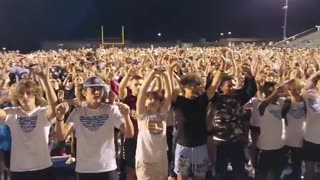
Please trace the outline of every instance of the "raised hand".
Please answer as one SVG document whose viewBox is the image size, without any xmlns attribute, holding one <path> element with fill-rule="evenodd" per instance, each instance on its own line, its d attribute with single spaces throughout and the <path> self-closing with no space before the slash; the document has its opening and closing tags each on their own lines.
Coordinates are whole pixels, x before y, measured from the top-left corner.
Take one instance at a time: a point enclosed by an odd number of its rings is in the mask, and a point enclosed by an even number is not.
<svg viewBox="0 0 320 180">
<path fill-rule="evenodd" d="M 34 66 L 35 67 L 31 69 L 32 74 L 33 73 L 41 79 L 48 79 L 50 75 L 50 65 L 46 58 L 41 58 L 39 59 L 38 60 L 38 65 Z"/>
<path fill-rule="evenodd" d="M 131 108 L 127 105 L 123 103 L 119 102 L 117 104 L 121 114 L 124 116 L 125 116 L 129 115 L 130 109 Z"/>
<path fill-rule="evenodd" d="M 154 70 L 156 74 L 163 74 L 166 70 L 167 69 L 163 66 L 157 66 L 159 67 L 155 67 Z"/>
<path fill-rule="evenodd" d="M 250 66 L 248 65 L 243 65 L 242 68 L 243 73 L 247 76 L 252 77 L 253 75 L 252 74 L 252 70 Z"/>
<path fill-rule="evenodd" d="M 173 61 L 173 63 L 172 61 L 170 65 L 168 65 L 168 69 L 171 71 L 172 71 L 176 68 L 174 67 L 177 67 L 178 63 L 177 61 Z"/>
<path fill-rule="evenodd" d="M 66 103 L 62 103 L 57 106 L 56 106 L 55 110 L 56 108 L 56 116 L 58 117 L 62 117 L 69 111 L 69 107 L 68 103 L 64 102 Z"/>
<path fill-rule="evenodd" d="M 141 67 L 135 66 L 133 67 L 131 67 L 128 71 L 128 75 L 132 76 L 137 75 L 140 68 Z"/>
<path fill-rule="evenodd" d="M 222 71 L 224 71 L 226 67 L 226 65 L 229 60 L 228 57 L 228 53 L 232 50 L 225 48 L 224 48 L 220 51 L 222 51 L 221 60 L 219 69 Z"/>
<path fill-rule="evenodd" d="M 59 90 L 57 94 L 58 99 L 59 101 L 63 101 L 65 96 L 65 94 L 63 90 Z"/>
</svg>

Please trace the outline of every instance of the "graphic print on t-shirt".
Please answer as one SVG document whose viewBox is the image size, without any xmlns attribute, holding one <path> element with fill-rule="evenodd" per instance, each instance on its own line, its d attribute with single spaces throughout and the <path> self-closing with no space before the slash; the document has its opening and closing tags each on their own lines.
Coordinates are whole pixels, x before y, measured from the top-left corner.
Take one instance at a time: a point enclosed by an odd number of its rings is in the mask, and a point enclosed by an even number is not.
<svg viewBox="0 0 320 180">
<path fill-rule="evenodd" d="M 147 128 L 152 135 L 157 135 L 161 134 L 164 130 L 163 124 L 162 121 L 157 120 L 157 117 L 155 116 L 151 116 L 150 115 L 149 120 L 147 123 Z"/>
<path fill-rule="evenodd" d="M 282 120 L 282 118 L 281 111 L 279 110 L 269 110 L 269 111 L 276 119 L 281 120 Z"/>
<path fill-rule="evenodd" d="M 37 116 L 32 116 L 34 117 L 18 117 L 19 124 L 22 129 L 25 133 L 29 133 L 33 131 L 33 129 L 35 129 L 37 122 Z"/>
<path fill-rule="evenodd" d="M 289 112 L 290 115 L 297 119 L 303 118 L 305 115 L 305 109 L 302 107 L 293 107 Z"/>
<path fill-rule="evenodd" d="M 84 127 L 85 127 L 90 131 L 97 131 L 105 122 L 106 121 L 108 120 L 109 116 L 108 114 L 104 114 L 106 115 L 92 116 L 90 117 L 80 116 L 80 120 Z"/>
<path fill-rule="evenodd" d="M 316 112 L 320 112 L 320 100 L 313 98 L 308 98 L 308 105 L 312 110 L 312 111 Z"/>
</svg>

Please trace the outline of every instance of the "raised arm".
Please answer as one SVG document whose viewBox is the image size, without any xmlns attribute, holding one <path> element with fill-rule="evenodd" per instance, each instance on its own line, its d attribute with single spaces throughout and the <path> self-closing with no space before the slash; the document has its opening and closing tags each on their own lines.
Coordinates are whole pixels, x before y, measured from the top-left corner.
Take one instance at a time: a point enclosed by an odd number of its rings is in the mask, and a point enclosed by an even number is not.
<svg viewBox="0 0 320 180">
<path fill-rule="evenodd" d="M 69 83 L 69 81 L 72 77 L 70 73 L 69 73 L 67 77 L 65 79 L 63 83 L 63 87 L 67 87 Z"/>
<path fill-rule="evenodd" d="M 69 110 L 69 106 L 67 102 L 59 104 L 55 109 L 56 111 L 56 120 L 57 120 L 55 128 L 56 128 L 55 130 L 56 132 L 58 141 L 64 141 L 67 137 L 72 131 L 72 125 L 64 122 L 65 115 Z M 72 113 L 70 115 L 72 118 Z"/>
<path fill-rule="evenodd" d="M 149 74 L 147 78 L 144 81 L 138 94 L 136 106 L 136 111 L 137 115 L 141 115 L 145 113 L 146 109 L 145 104 L 146 99 L 146 95 L 148 88 L 150 85 L 156 74 L 157 74 L 155 70 L 152 70 Z"/>
<path fill-rule="evenodd" d="M 165 92 L 164 97 L 163 106 L 162 111 L 163 109 L 163 113 L 165 113 L 169 111 L 172 100 L 172 96 L 171 81 L 172 79 L 168 76 L 170 76 L 169 73 L 164 73 L 163 78 L 164 76 L 164 88 Z M 170 69 L 169 70 L 170 72 Z"/>
<path fill-rule="evenodd" d="M 226 61 L 227 55 L 226 55 L 228 50 L 225 50 L 224 48 L 223 55 L 221 57 L 221 62 L 218 70 L 215 74 L 211 84 L 208 88 L 207 91 L 207 95 L 209 100 L 211 100 L 216 92 L 217 88 L 218 87 L 222 77 L 224 71 L 226 67 Z"/>
<path fill-rule="evenodd" d="M 46 112 L 47 116 L 50 121 L 55 117 L 55 109 L 58 104 L 58 100 L 53 88 L 52 87 L 49 81 L 49 76 L 50 72 L 49 70 L 49 66 L 44 64 L 46 62 L 41 62 L 43 63 L 39 64 L 38 68 L 33 71 L 35 75 L 37 75 L 39 78 L 43 87 L 41 88 L 43 88 L 46 95 L 46 99 L 48 103 Z"/>
<path fill-rule="evenodd" d="M 282 92 L 284 87 L 282 86 L 279 87 L 275 90 L 274 91 L 270 96 L 266 97 L 266 99 L 262 101 L 260 105 L 258 106 L 259 114 L 262 115 L 263 115 L 267 106 L 273 102 L 278 98 L 279 98 L 279 94 Z"/>
<path fill-rule="evenodd" d="M 242 105 L 245 105 L 250 99 L 256 95 L 257 91 L 257 84 L 254 76 L 252 75 L 251 68 L 245 68 L 243 69 L 246 75 L 245 78 L 244 82 L 244 86 L 243 86 L 240 91 L 243 93 L 240 93 L 240 101 Z"/>
<path fill-rule="evenodd" d="M 127 97 L 127 86 L 132 76 L 134 76 L 137 72 L 139 68 L 137 67 L 131 67 L 126 75 L 124 76 L 119 85 L 119 97 L 122 101 L 123 100 Z"/>
</svg>

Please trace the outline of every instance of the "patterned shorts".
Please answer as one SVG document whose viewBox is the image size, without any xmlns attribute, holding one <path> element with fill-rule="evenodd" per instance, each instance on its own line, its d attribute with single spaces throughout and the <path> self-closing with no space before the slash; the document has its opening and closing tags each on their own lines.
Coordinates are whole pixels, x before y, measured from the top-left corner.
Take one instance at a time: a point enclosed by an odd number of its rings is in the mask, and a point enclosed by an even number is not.
<svg viewBox="0 0 320 180">
<path fill-rule="evenodd" d="M 174 170 L 177 175 L 183 176 L 187 176 L 191 175 L 199 177 L 205 177 L 208 167 L 209 164 L 208 151 L 207 145 L 205 145 L 194 147 L 185 147 L 178 144 L 177 144 L 175 152 L 175 166 Z"/>
</svg>

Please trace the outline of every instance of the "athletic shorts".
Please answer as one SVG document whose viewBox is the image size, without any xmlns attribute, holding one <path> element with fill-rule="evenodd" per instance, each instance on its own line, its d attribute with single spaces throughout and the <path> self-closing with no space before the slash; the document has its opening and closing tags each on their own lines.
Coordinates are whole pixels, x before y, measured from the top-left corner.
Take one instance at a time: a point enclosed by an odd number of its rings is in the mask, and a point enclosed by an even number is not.
<svg viewBox="0 0 320 180">
<path fill-rule="evenodd" d="M 319 162 L 320 160 L 320 144 L 317 144 L 304 140 L 302 151 L 302 156 L 303 160 L 311 162 Z"/>
<path fill-rule="evenodd" d="M 167 160 L 163 160 L 163 161 L 155 163 L 144 162 L 138 161 L 136 164 L 136 171 L 137 179 L 140 180 L 167 180 L 168 178 L 168 162 Z"/>
<path fill-rule="evenodd" d="M 32 171 L 20 172 L 11 172 L 11 180 L 45 180 L 54 180 L 54 176 L 52 167 L 41 170 Z"/>
<path fill-rule="evenodd" d="M 177 175 L 183 176 L 187 176 L 191 175 L 199 177 L 205 177 L 206 173 L 208 169 L 209 162 L 207 145 L 203 145 L 195 147 L 186 147 L 178 144 L 176 145 L 175 156 L 175 168 L 174 170 Z"/>
<path fill-rule="evenodd" d="M 78 173 L 78 180 L 118 180 L 118 176 L 116 170 L 112 171 L 97 173 Z"/>
<path fill-rule="evenodd" d="M 288 161 L 288 151 L 286 147 L 284 147 L 279 149 L 273 150 L 263 150 L 259 149 L 257 150 L 258 152 L 256 157 L 257 159 L 256 161 L 257 165 L 257 169 L 262 172 L 266 173 L 271 171 L 276 172 L 282 171 Z"/>
</svg>

